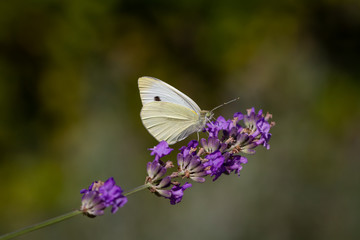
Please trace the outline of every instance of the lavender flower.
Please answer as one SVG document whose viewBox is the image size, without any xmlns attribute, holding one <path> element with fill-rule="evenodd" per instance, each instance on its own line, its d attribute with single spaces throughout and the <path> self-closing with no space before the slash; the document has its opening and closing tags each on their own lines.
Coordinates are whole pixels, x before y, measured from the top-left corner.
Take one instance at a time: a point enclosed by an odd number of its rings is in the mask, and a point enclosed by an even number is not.
<svg viewBox="0 0 360 240">
<path fill-rule="evenodd" d="M 232 121 L 230 120 L 225 120 L 225 118 L 221 116 L 219 116 L 215 122 L 211 122 L 207 124 L 207 128 L 204 129 L 209 133 L 210 138 L 211 137 L 217 137 L 219 132 L 219 131 L 224 130 L 228 130 L 232 125 Z"/>
<path fill-rule="evenodd" d="M 83 194 L 82 199 L 82 205 L 80 209 L 84 214 L 90 217 L 94 217 L 99 216 L 104 214 L 104 210 L 108 207 L 112 206 L 111 213 L 115 213 L 118 209 L 124 206 L 127 202 L 127 198 L 122 195 L 122 191 L 121 187 L 117 186 L 113 178 L 112 177 L 104 182 L 100 181 L 96 181 L 91 184 L 88 189 L 82 189 L 79 193 Z"/>
<path fill-rule="evenodd" d="M 167 172 L 166 167 L 163 167 L 158 161 L 154 160 L 153 162 L 149 162 L 147 165 L 148 178 L 148 182 L 155 182 L 161 178 Z"/>
<path fill-rule="evenodd" d="M 193 185 L 189 183 L 185 183 L 183 186 L 179 185 L 174 185 L 171 190 L 171 197 L 169 198 L 170 200 L 170 204 L 174 205 L 180 202 L 182 202 L 181 201 L 183 197 L 184 190 L 191 187 Z"/>
<path fill-rule="evenodd" d="M 255 152 L 255 148 L 260 145 L 265 146 L 268 150 L 270 147 L 269 142 L 271 135 L 269 132 L 270 129 L 275 123 L 267 121 L 272 117 L 270 113 L 263 116 L 261 109 L 256 115 L 254 108 L 247 110 L 247 115 L 240 113 L 235 113 L 233 120 L 226 120 L 222 117 L 219 117 L 215 122 L 209 123 L 207 125 L 206 131 L 210 132 L 210 136 L 215 136 L 219 139 L 215 139 L 211 137 L 206 142 L 205 138 L 201 140 L 203 147 L 208 153 L 213 154 L 214 150 L 219 151 L 224 158 L 223 164 L 220 167 L 218 164 L 210 163 L 212 172 L 210 175 L 214 177 L 213 182 L 223 174 L 227 175 L 233 172 L 239 175 L 239 173 L 242 168 L 242 164 L 247 163 L 247 159 L 239 154 L 241 153 L 254 154 Z M 238 123 L 243 119 L 245 127 L 242 126 Z M 209 161 L 213 159 L 208 156 Z M 218 152 L 216 156 L 220 157 Z"/>
<path fill-rule="evenodd" d="M 179 178 L 187 178 L 196 182 L 204 183 L 206 175 L 212 177 L 213 182 L 223 175 L 228 175 L 232 173 L 239 174 L 248 159 L 241 154 L 254 154 L 256 146 L 263 146 L 267 149 L 270 149 L 269 141 L 271 137 L 270 129 L 276 124 L 268 121 L 273 117 L 268 112 L 265 116 L 261 110 L 256 113 L 254 108 L 247 110 L 247 114 L 235 113 L 232 119 L 227 120 L 221 116 L 214 121 L 207 124 L 203 131 L 209 134 L 208 139 L 201 139 L 200 143 L 194 140 L 189 142 L 186 146 L 181 147 L 177 156 L 178 169 L 167 175 L 168 169 L 174 168 L 174 164 L 170 161 L 165 163 L 160 160 L 163 157 L 168 155 L 173 151 L 164 140 L 151 149 L 151 155 L 155 156 L 153 161 L 147 164 L 147 176 L 144 185 L 140 186 L 125 194 L 128 195 L 147 188 L 156 195 L 170 200 L 170 204 L 177 204 L 181 202 L 183 198 L 185 190 L 193 186 L 188 182 L 182 184 L 174 179 Z M 115 213 L 119 208 L 124 206 L 127 202 L 127 198 L 123 194 L 122 189 L 116 185 L 113 178 L 110 178 L 104 182 L 100 181 L 95 181 L 86 189 L 81 189 L 82 199 L 82 204 L 79 212 L 78 210 L 14 232 L 0 236 L 1 239 L 5 238 L 9 239 L 69 218 L 81 213 L 90 217 L 94 217 L 103 215 L 106 208 L 111 206 L 111 212 Z M 243 126 L 239 123 L 243 120 Z"/>
<path fill-rule="evenodd" d="M 195 140 L 193 140 L 189 142 L 187 146 L 184 146 L 179 149 L 179 150 L 184 157 L 185 157 L 190 154 L 193 155 L 195 152 L 196 154 L 196 147 L 198 146 L 198 142 Z"/>
<path fill-rule="evenodd" d="M 224 153 L 222 156 L 224 159 L 222 164 L 217 166 L 218 167 L 212 167 L 212 171 L 211 176 L 214 176 L 213 181 L 217 180 L 222 174 L 228 175 L 232 172 L 234 172 L 239 175 L 240 171 L 241 169 L 242 171 L 242 164 L 246 164 L 248 160 L 244 157 L 240 156 L 234 156 L 228 153 Z"/>
<path fill-rule="evenodd" d="M 184 190 L 192 186 L 190 183 L 186 183 L 182 186 L 177 182 L 172 181 L 172 178 L 176 178 L 180 175 L 176 172 L 174 172 L 168 176 L 164 176 L 166 173 L 168 168 L 171 168 L 175 166 L 170 162 L 164 163 L 159 159 L 165 156 L 170 154 L 173 149 L 169 148 L 167 141 L 161 141 L 158 145 L 153 148 L 148 150 L 152 150 L 151 155 L 155 155 L 155 159 L 147 164 L 147 171 L 148 175 L 146 178 L 145 183 L 150 191 L 156 194 L 157 196 L 162 197 L 169 199 L 171 204 L 176 204 L 182 201 L 183 194 Z M 195 180 L 195 179 L 200 178 L 200 174 L 201 168 L 199 165 L 200 160 L 195 160 L 190 164 L 185 165 L 193 171 L 191 173 L 187 171 L 189 177 Z M 191 141 L 187 147 L 184 147 L 180 150 L 190 158 L 192 153 L 198 144 L 197 141 Z M 173 186 L 170 190 L 170 186 Z M 182 174 L 185 175 L 185 172 Z"/>
<path fill-rule="evenodd" d="M 160 163 L 156 158 L 156 156 L 154 161 L 147 164 L 147 169 L 148 175 L 146 178 L 145 182 L 149 187 L 150 191 L 154 193 L 158 196 L 162 196 L 163 197 L 168 198 L 172 195 L 170 190 L 166 190 L 171 184 L 171 177 L 169 176 L 162 178 L 168 169 Z M 160 142 L 159 145 L 164 143 Z"/>
<path fill-rule="evenodd" d="M 205 158 L 207 162 L 204 164 L 210 168 L 210 173 L 208 173 L 212 176 L 219 176 L 224 172 L 224 164 L 225 158 L 221 152 L 217 150 L 217 151 L 214 152 L 207 155 Z M 215 181 L 217 177 L 215 177 L 214 179 Z"/>
<path fill-rule="evenodd" d="M 203 138 L 200 141 L 201 144 L 205 152 L 209 154 L 214 152 L 220 149 L 221 147 L 224 151 L 224 148 L 226 148 L 226 145 L 221 143 L 219 139 L 215 137 L 209 137 L 208 140 L 207 140 Z"/>
<path fill-rule="evenodd" d="M 149 149 L 150 150 L 152 150 L 151 155 L 155 155 L 155 159 L 158 160 L 162 157 L 167 155 L 170 154 L 173 149 L 171 149 L 166 141 L 161 141 L 158 145 L 154 147 Z"/>
<path fill-rule="evenodd" d="M 257 114 L 254 108 L 247 110 L 247 114 L 235 113 L 233 119 L 226 119 L 220 115 L 215 121 L 208 123 L 204 130 L 209 134 L 208 139 L 200 139 L 201 146 L 197 140 L 190 141 L 187 145 L 180 148 L 177 157 L 177 161 L 178 169 L 167 176 L 165 176 L 168 169 L 174 166 L 168 162 L 165 164 L 160 161 L 160 158 L 170 154 L 173 149 L 169 148 L 167 143 L 164 140 L 152 149 L 151 155 L 155 155 L 154 161 L 148 163 L 147 168 L 148 175 L 145 182 L 149 187 L 150 191 L 159 196 L 169 199 L 171 204 L 176 204 L 181 202 L 185 189 L 191 187 L 190 183 L 181 184 L 173 179 L 178 178 L 187 178 L 200 183 L 204 182 L 207 175 L 213 177 L 213 181 L 217 180 L 223 174 L 228 175 L 232 173 L 239 175 L 243 167 L 247 162 L 247 158 L 239 154 L 254 154 L 256 147 L 261 145 L 269 149 L 270 145 L 268 143 L 271 137 L 270 130 L 274 123 L 269 121 L 271 114 L 263 115 L 261 109 Z M 240 120 L 244 122 L 243 127 L 240 123 Z"/>
<path fill-rule="evenodd" d="M 183 154 L 179 153 L 177 157 L 177 161 L 179 166 L 178 172 L 178 176 L 182 176 L 188 178 L 189 178 L 197 182 L 204 182 L 205 178 L 204 177 L 211 173 L 207 167 L 200 159 L 201 158 L 197 156 L 188 154 L 185 158 Z"/>
</svg>

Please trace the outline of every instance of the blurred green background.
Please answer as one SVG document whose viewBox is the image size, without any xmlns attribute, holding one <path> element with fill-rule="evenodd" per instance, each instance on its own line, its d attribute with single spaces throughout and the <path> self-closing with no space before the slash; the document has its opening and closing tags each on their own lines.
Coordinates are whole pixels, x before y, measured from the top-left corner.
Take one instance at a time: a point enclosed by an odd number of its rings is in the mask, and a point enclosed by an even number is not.
<svg viewBox="0 0 360 240">
<path fill-rule="evenodd" d="M 252 107 L 273 113 L 275 123 L 270 151 L 258 149 L 245 166 L 240 177 L 234 175 L 221 177 L 218 181 L 195 184 L 187 191 L 181 204 L 172 207 L 167 200 L 158 198 L 146 191 L 130 196 L 128 204 L 115 215 L 108 214 L 92 219 L 81 216 L 24 236 L 18 239 L 267 239 L 360 239 L 360 177 L 359 170 L 360 126 L 360 2 L 355 0 L 303 1 L 299 0 L 263 1 L 183 1 L 47 0 L 9 1 L 2 0 L 0 4 L 0 179 L 2 186 L 0 201 L 0 234 L 5 233 L 74 210 L 80 206 L 80 189 L 87 187 L 93 180 L 106 179 L 112 175 L 123 189 L 129 190 L 143 183 L 146 173 L 146 163 L 152 160 L 147 149 L 157 144 L 144 128 L 139 117 L 141 106 L 137 85 L 137 78 L 145 75 L 159 78 L 179 89 L 196 101 L 204 109 L 209 109 L 238 96 L 242 99 L 215 112 L 229 118 L 235 112 Z M 178 148 L 196 135 L 174 146 Z"/>
</svg>

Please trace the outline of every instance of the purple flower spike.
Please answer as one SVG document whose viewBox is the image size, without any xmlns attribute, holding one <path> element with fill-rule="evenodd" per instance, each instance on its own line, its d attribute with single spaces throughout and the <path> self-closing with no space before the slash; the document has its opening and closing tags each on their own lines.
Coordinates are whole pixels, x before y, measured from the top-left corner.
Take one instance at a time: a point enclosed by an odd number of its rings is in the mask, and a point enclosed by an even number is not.
<svg viewBox="0 0 360 240">
<path fill-rule="evenodd" d="M 191 187 L 193 185 L 191 184 L 186 182 L 183 186 L 177 185 L 173 186 L 171 190 L 171 197 L 169 198 L 170 200 L 170 204 L 174 205 L 181 202 L 182 198 L 183 198 L 184 190 Z"/>
<path fill-rule="evenodd" d="M 83 194 L 82 199 L 82 205 L 80 209 L 84 214 L 90 217 L 94 217 L 99 216 L 104 214 L 104 210 L 108 207 L 112 206 L 111 213 L 115 213 L 118 209 L 124 206 L 127 202 L 127 198 L 122 195 L 122 191 L 121 187 L 117 186 L 113 178 L 112 177 L 104 182 L 100 181 L 96 181 L 91 184 L 88 189 L 82 189 L 79 193 Z"/>
<path fill-rule="evenodd" d="M 204 130 L 209 136 L 200 140 L 200 148 L 198 141 L 192 140 L 186 145 L 180 148 L 177 157 L 177 161 L 178 169 L 167 176 L 165 174 L 167 170 L 173 167 L 172 162 L 162 163 L 159 159 L 172 151 L 165 142 L 160 142 L 157 146 L 152 149 L 151 155 L 155 155 L 155 160 L 147 165 L 148 176 L 145 182 L 151 191 L 157 195 L 170 199 L 171 204 L 179 203 L 182 199 L 184 190 L 192 186 L 189 182 L 181 186 L 179 182 L 173 180 L 176 178 L 187 178 L 200 183 L 204 182 L 207 175 L 211 175 L 213 182 L 223 175 L 228 175 L 232 173 L 239 175 L 243 167 L 248 161 L 242 154 L 254 154 L 257 146 L 265 146 L 268 150 L 270 146 L 268 143 L 271 137 L 270 129 L 274 126 L 274 122 L 269 122 L 273 115 L 267 113 L 265 117 L 262 110 L 256 112 L 254 108 L 248 110 L 246 114 L 238 112 L 234 114 L 232 119 L 227 120 L 220 115 L 214 122 L 208 122 Z M 174 186 L 169 190 L 170 185 Z"/>
<path fill-rule="evenodd" d="M 173 149 L 171 149 L 166 141 L 161 141 L 158 145 L 154 147 L 149 149 L 149 150 L 153 151 L 151 153 L 152 156 L 155 155 L 155 160 L 158 160 L 164 156 L 169 155 Z"/>
</svg>

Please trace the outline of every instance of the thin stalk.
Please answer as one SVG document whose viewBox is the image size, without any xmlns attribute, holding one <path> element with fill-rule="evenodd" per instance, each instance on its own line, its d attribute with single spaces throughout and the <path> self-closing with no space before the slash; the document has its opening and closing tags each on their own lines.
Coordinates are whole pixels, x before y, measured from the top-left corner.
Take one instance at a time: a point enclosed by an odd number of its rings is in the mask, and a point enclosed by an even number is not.
<svg viewBox="0 0 360 240">
<path fill-rule="evenodd" d="M 5 234 L 1 236 L 0 235 L 0 240 L 5 240 L 9 239 L 31 232 L 59 222 L 63 221 L 75 216 L 82 214 L 82 211 L 78 210 L 76 210 L 57 217 L 55 217 L 47 220 L 40 223 L 35 224 L 15 231 L 10 233 Z M 129 191 L 122 195 L 127 196 L 137 192 L 148 188 L 149 186 L 148 184 L 144 184 Z"/>
<path fill-rule="evenodd" d="M 142 185 L 133 189 L 129 191 L 124 193 L 123 195 L 126 196 L 130 195 L 139 191 L 146 189 L 151 185 L 149 184 L 146 184 Z"/>
<path fill-rule="evenodd" d="M 10 239 L 24 234 L 29 232 L 34 231 L 47 226 L 60 222 L 75 216 L 81 214 L 82 212 L 78 210 L 74 210 L 76 211 L 73 211 L 63 215 L 49 219 L 40 223 L 35 224 L 18 230 L 1 236 L 0 237 L 1 240 Z"/>
</svg>

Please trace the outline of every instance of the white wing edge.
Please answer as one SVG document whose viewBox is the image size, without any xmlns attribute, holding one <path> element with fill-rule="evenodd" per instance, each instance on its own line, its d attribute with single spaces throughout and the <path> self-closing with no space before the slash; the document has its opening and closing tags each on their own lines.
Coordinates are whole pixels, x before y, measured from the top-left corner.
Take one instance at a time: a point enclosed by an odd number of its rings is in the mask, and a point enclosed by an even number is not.
<svg viewBox="0 0 360 240">
<path fill-rule="evenodd" d="M 201 109 L 193 100 L 183 93 L 170 85 L 159 79 L 153 77 L 143 76 L 138 79 L 138 84 L 140 92 L 140 96 L 143 104 L 144 105 L 150 102 L 155 102 L 154 97 L 157 95 L 161 95 L 165 99 L 164 101 L 172 103 L 176 103 L 183 106 L 190 108 L 198 114 L 200 114 Z"/>
</svg>

